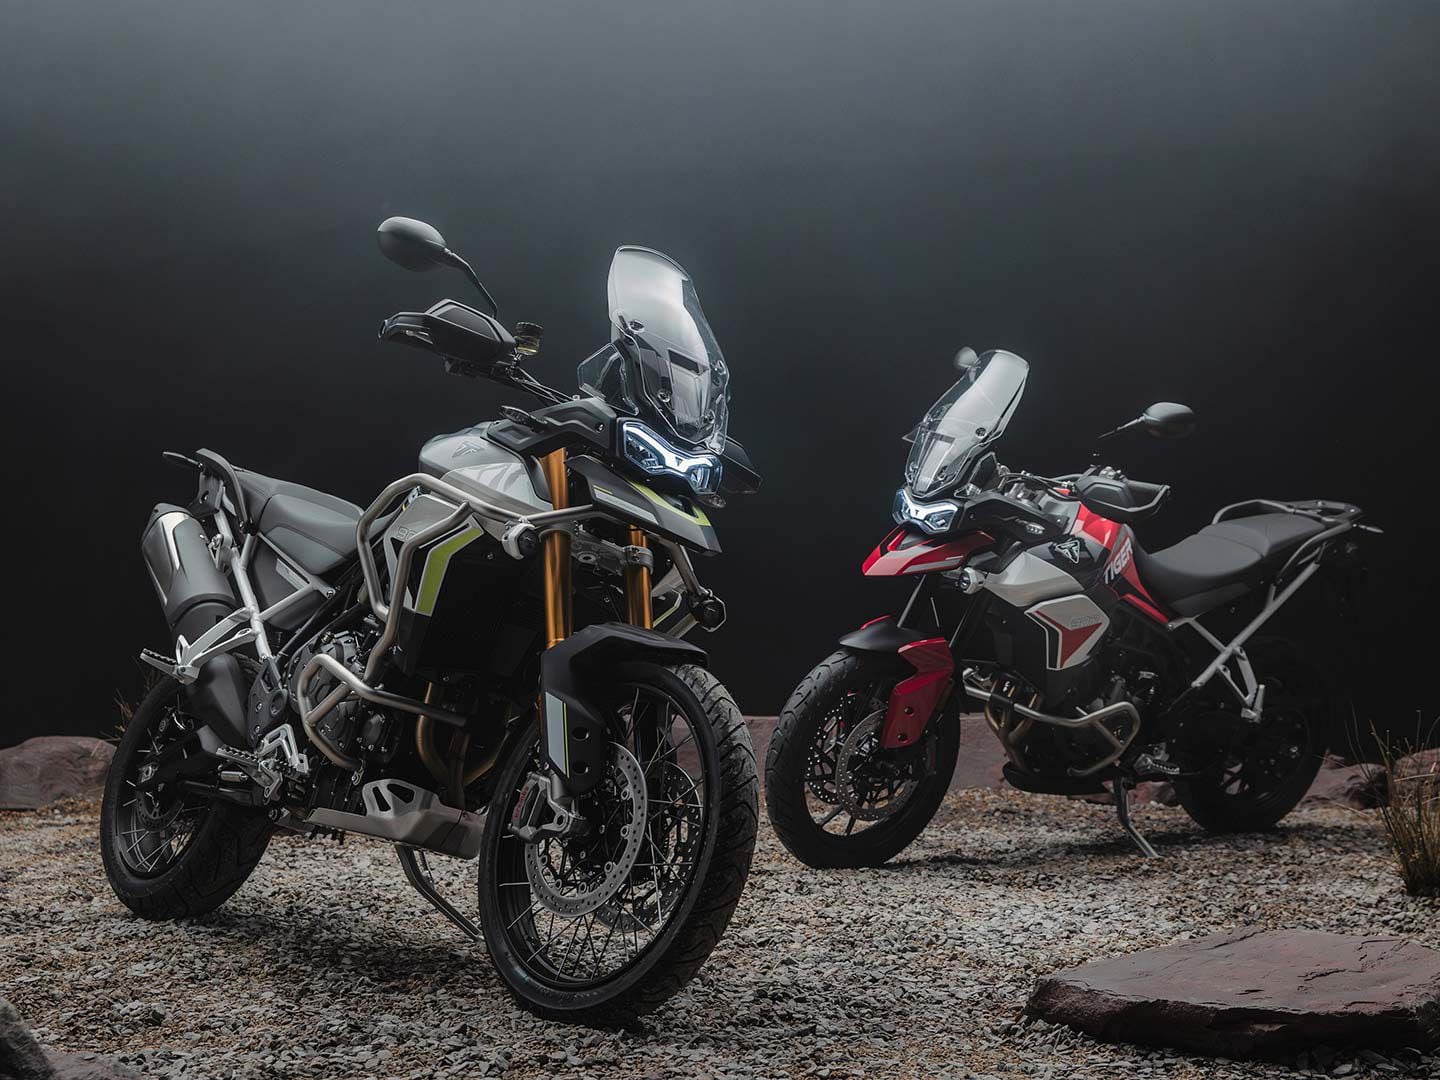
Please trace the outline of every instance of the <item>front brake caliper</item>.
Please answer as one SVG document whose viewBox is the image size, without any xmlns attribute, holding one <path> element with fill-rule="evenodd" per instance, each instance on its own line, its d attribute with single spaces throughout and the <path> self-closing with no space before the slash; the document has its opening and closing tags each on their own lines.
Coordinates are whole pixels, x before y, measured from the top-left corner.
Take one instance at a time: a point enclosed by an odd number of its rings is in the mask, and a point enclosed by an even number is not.
<svg viewBox="0 0 1440 1080">
<path fill-rule="evenodd" d="M 529 777 L 516 804 L 509 827 L 511 833 L 529 845 L 547 833 L 563 838 L 580 835 L 588 830 L 588 821 L 574 810 L 574 797 L 555 790 L 560 785 L 556 776 L 542 772 L 533 772 Z M 551 818 L 544 821 L 548 810 Z"/>
</svg>

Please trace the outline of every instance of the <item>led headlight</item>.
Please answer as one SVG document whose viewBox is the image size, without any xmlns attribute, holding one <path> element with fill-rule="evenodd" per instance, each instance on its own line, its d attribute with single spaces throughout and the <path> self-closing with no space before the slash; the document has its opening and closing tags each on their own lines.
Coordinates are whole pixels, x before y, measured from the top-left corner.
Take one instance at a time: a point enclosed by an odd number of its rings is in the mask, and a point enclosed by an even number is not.
<svg viewBox="0 0 1440 1080">
<path fill-rule="evenodd" d="M 632 464 L 650 475 L 673 475 L 684 479 L 696 494 L 711 495 L 718 491 L 722 470 L 722 460 L 715 454 L 697 454 L 680 450 L 638 421 L 628 420 L 621 424 L 621 445 L 624 456 Z"/>
<path fill-rule="evenodd" d="M 956 502 L 947 500 L 928 503 L 915 502 L 904 487 L 897 490 L 891 514 L 898 524 L 912 524 L 931 534 L 940 534 L 950 530 L 961 506 Z"/>
</svg>

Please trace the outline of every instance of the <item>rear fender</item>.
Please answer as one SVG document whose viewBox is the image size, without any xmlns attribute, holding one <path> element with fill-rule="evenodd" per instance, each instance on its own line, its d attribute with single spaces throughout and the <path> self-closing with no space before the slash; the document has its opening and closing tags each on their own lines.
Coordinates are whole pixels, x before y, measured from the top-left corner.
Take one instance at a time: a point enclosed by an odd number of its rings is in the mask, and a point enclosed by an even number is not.
<svg viewBox="0 0 1440 1080">
<path fill-rule="evenodd" d="M 893 654 L 907 662 L 916 672 L 901 680 L 891 691 L 881 738 L 882 746 L 887 749 L 899 749 L 917 744 L 930 719 L 945 700 L 954 681 L 954 661 L 948 641 L 942 637 L 926 637 L 923 633 L 901 627 L 888 615 L 869 622 L 840 640 L 840 646 L 850 650 L 875 654 Z"/>
<path fill-rule="evenodd" d="M 614 665 L 632 660 L 653 660 L 665 663 L 707 664 L 706 652 L 695 645 L 651 630 L 615 622 L 586 626 L 541 655 L 541 737 L 545 757 L 556 774 L 564 778 L 570 794 L 585 795 L 603 778 L 607 739 L 604 711 L 597 701 L 604 682 L 612 677 Z"/>
</svg>

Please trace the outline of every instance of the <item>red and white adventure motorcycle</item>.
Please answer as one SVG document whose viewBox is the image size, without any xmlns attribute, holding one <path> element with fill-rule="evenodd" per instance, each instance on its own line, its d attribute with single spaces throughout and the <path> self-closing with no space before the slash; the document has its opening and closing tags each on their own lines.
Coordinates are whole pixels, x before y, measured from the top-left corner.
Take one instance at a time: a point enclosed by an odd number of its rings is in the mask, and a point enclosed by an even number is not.
<svg viewBox="0 0 1440 1080">
<path fill-rule="evenodd" d="M 1275 612 L 1320 571 L 1355 569 L 1360 524 L 1358 507 L 1326 501 L 1285 502 L 1257 499 L 1224 507 L 1201 531 L 1166 549 L 1147 553 L 1131 529 L 1166 503 L 1169 487 L 1130 479 L 1116 468 L 1095 466 L 1075 476 L 1044 477 L 1004 468 L 990 450 L 1019 404 L 1029 366 L 1012 352 L 963 350 L 955 359 L 961 375 L 908 436 L 913 445 L 894 507 L 897 527 L 863 563 L 867 577 L 916 576 L 916 585 L 900 617 L 875 618 L 850 634 L 806 676 L 783 708 L 766 763 L 767 810 L 779 837 L 799 860 L 816 867 L 878 866 L 908 845 L 930 821 L 951 781 L 959 746 L 959 713 L 981 710 L 1010 758 L 1003 769 L 1009 784 L 1030 792 L 1113 795 L 1122 826 L 1146 856 L 1155 852 L 1129 821 L 1127 789 L 1144 780 L 1172 780 L 1183 808 L 1206 830 L 1268 829 L 1295 807 L 1317 773 L 1339 701 L 1319 667 L 1288 641 L 1255 636 Z M 1110 434 L 1135 427 L 1164 438 L 1189 434 L 1195 418 L 1185 406 L 1162 402 Z M 1228 642 L 1201 623 L 1223 615 L 1240 618 Z"/>
</svg>

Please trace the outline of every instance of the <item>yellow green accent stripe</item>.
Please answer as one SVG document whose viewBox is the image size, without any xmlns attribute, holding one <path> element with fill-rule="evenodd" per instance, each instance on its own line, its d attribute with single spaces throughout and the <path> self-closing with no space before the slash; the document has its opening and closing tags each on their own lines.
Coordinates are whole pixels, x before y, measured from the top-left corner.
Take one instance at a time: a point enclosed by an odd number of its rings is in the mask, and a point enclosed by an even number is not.
<svg viewBox="0 0 1440 1080">
<path fill-rule="evenodd" d="M 692 504 L 690 511 L 677 507 L 648 486 L 633 480 L 629 480 L 630 485 L 658 505 L 670 511 L 688 517 L 699 525 L 707 527 L 711 524 L 703 509 Z"/>
<path fill-rule="evenodd" d="M 427 557 L 415 607 L 417 614 L 431 615 L 452 556 L 482 535 L 483 529 L 473 525 L 467 525 L 458 532 L 432 548 Z"/>
</svg>

